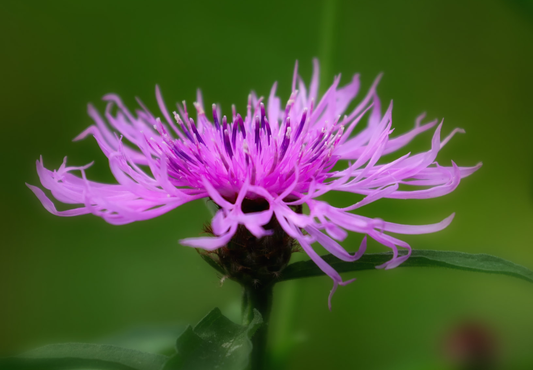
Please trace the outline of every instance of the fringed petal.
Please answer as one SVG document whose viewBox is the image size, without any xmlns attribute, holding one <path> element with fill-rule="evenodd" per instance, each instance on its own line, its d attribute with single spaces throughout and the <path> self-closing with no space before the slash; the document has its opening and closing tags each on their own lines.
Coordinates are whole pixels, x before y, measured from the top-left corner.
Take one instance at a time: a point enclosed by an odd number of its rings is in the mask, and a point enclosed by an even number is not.
<svg viewBox="0 0 533 370">
<path fill-rule="evenodd" d="M 229 242 L 235 233 L 237 229 L 237 224 L 233 224 L 229 231 L 221 236 L 213 237 L 205 237 L 189 238 L 183 239 L 179 241 L 182 245 L 191 247 L 200 248 L 207 250 L 214 250 L 224 246 Z"/>
</svg>

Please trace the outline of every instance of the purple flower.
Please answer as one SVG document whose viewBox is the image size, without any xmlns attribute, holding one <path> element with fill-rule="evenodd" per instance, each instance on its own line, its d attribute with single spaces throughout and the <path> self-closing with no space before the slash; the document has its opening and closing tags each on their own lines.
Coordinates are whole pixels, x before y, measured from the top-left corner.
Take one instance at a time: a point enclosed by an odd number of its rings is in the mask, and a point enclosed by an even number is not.
<svg viewBox="0 0 533 370">
<path fill-rule="evenodd" d="M 333 255 L 344 261 L 356 261 L 366 250 L 366 235 L 355 255 L 349 253 L 337 242 L 345 239 L 348 230 L 365 234 L 393 250 L 393 259 L 377 268 L 393 269 L 409 257 L 411 248 L 407 243 L 388 234 L 421 234 L 439 231 L 450 224 L 454 214 L 438 223 L 426 225 L 403 225 L 365 217 L 350 212 L 381 198 L 420 199 L 442 196 L 454 190 L 462 178 L 471 174 L 482 165 L 473 167 L 441 166 L 435 160 L 439 151 L 460 129 L 453 130 L 445 139 L 441 140 L 442 121 L 435 129 L 429 151 L 413 155 L 408 153 L 389 163 L 377 163 L 382 156 L 401 149 L 417 135 L 436 126 L 437 120 L 422 124 L 424 115 L 417 118 L 414 129 L 392 139 L 392 102 L 383 115 L 376 89 L 379 76 L 366 95 L 352 111 L 345 111 L 360 90 L 359 74 L 348 84 L 339 88 L 339 75 L 322 97 L 318 97 L 318 63 L 315 59 L 311 84 L 308 88 L 298 75 L 296 66 L 292 84 L 292 93 L 284 108 L 276 94 L 276 82 L 267 99 L 257 97 L 253 92 L 249 95 L 246 112 L 241 115 L 233 108 L 229 118 L 222 116 L 219 106 L 213 105 L 212 116 L 207 117 L 200 92 L 195 103 L 196 121 L 190 114 L 184 101 L 173 114 L 168 111 L 158 87 L 155 94 L 163 118 L 156 117 L 139 100 L 140 108 L 133 114 L 116 95 L 106 95 L 103 99 L 108 102 L 103 118 L 91 104 L 87 111 L 95 122 L 74 140 L 79 140 L 91 134 L 109 160 L 109 164 L 118 184 L 105 184 L 89 181 L 84 173 L 89 166 L 68 167 L 65 160 L 58 170 L 45 169 L 42 158 L 37 163 L 37 170 L 42 184 L 60 202 L 82 206 L 64 211 L 57 211 L 53 203 L 40 188 L 28 185 L 49 212 L 59 216 L 73 216 L 92 213 L 113 224 L 124 224 L 156 217 L 192 200 L 209 197 L 220 207 L 212 219 L 211 229 L 214 236 L 181 239 L 181 244 L 211 251 L 226 246 L 243 226 L 258 239 L 274 233 L 269 225 L 274 218 L 285 233 L 297 241 L 309 257 L 335 282 L 329 298 L 339 286 L 351 283 L 345 280 L 314 251 L 312 244 L 317 242 Z M 361 201 L 343 208 L 335 207 L 317 198 L 331 190 L 365 195 Z M 366 126 L 354 136 L 353 131 L 362 119 L 368 120 Z M 243 207 L 243 202 L 264 204 L 258 208 Z M 301 213 L 303 203 L 308 205 L 310 215 Z M 408 249 L 407 255 L 398 255 L 398 247 Z M 333 170 L 337 163 L 342 160 L 343 169 Z M 406 188 L 414 186 L 412 190 L 399 190 L 400 185 Z"/>
</svg>

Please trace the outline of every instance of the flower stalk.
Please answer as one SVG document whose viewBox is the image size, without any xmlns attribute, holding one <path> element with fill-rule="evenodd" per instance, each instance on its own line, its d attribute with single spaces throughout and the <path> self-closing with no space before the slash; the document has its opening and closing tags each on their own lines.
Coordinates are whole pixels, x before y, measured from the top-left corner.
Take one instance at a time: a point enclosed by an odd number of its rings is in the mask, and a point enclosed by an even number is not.
<svg viewBox="0 0 533 370">
<path fill-rule="evenodd" d="M 259 311 L 263 319 L 263 324 L 256 332 L 252 338 L 253 349 L 250 359 L 250 370 L 265 370 L 268 359 L 267 356 L 267 344 L 269 321 L 272 304 L 273 292 L 273 283 L 264 287 L 260 286 L 247 285 L 243 286 L 242 307 L 243 325 L 248 326 L 253 319 L 254 313 L 254 309 Z"/>
</svg>

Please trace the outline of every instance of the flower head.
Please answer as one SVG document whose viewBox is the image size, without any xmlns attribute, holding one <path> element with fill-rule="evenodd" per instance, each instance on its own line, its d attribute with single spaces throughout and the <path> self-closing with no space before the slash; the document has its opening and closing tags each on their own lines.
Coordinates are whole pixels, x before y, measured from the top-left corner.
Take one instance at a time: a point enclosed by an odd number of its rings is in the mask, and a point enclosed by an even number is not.
<svg viewBox="0 0 533 370">
<path fill-rule="evenodd" d="M 382 198 L 419 199 L 442 196 L 454 190 L 462 179 L 481 167 L 440 166 L 435 160 L 439 151 L 459 129 L 454 130 L 441 141 L 442 122 L 437 127 L 437 121 L 422 124 L 423 116 L 417 118 L 414 130 L 392 138 L 392 102 L 383 115 L 376 89 L 379 77 L 358 105 L 350 112 L 345 111 L 359 92 L 359 76 L 355 75 L 349 84 L 339 87 L 339 75 L 322 97 L 318 96 L 318 63 L 315 59 L 311 84 L 307 88 L 295 69 L 289 101 L 282 107 L 274 85 L 267 99 L 249 94 L 246 112 L 223 115 L 219 106 L 212 105 L 212 115 L 207 115 L 200 92 L 194 105 L 195 120 L 184 101 L 173 114 L 168 111 L 158 87 L 155 92 L 162 117 L 153 114 L 139 101 L 141 109 L 132 114 L 117 95 L 106 95 L 107 107 L 103 118 L 91 104 L 87 110 L 95 122 L 74 140 L 93 135 L 107 159 L 118 184 L 105 184 L 89 181 L 85 174 L 86 167 L 67 167 L 66 160 L 58 170 L 50 171 L 44 167 L 42 159 L 36 163 L 42 185 L 59 201 L 82 206 L 60 212 L 40 188 L 28 185 L 49 212 L 62 217 L 92 213 L 113 224 L 124 224 L 156 217 L 192 200 L 209 197 L 218 207 L 209 231 L 214 235 L 181 240 L 182 244 L 210 251 L 225 248 L 243 232 L 250 236 L 247 240 L 296 240 L 313 261 L 334 280 L 333 294 L 337 287 L 348 283 L 314 251 L 312 244 L 316 242 L 343 261 L 355 261 L 365 252 L 366 236 L 355 254 L 348 253 L 338 242 L 346 238 L 348 230 L 364 234 L 392 249 L 393 258 L 379 268 L 395 268 L 409 257 L 411 248 L 407 243 L 388 234 L 423 234 L 441 230 L 451 222 L 453 215 L 438 223 L 419 226 L 403 225 L 360 216 L 352 211 Z M 401 149 L 417 135 L 436 126 L 430 150 L 414 155 L 406 154 L 389 163 L 377 163 L 382 156 Z M 360 201 L 340 209 L 316 198 L 331 191 L 354 193 L 366 196 Z M 367 125 L 354 136 L 352 131 L 365 120 Z M 304 203 L 309 207 L 310 215 L 301 214 Z M 407 255 L 398 255 L 398 247 L 408 249 Z M 342 170 L 332 170 L 340 160 L 344 165 Z M 416 186 L 411 190 L 400 190 L 399 185 Z"/>
</svg>

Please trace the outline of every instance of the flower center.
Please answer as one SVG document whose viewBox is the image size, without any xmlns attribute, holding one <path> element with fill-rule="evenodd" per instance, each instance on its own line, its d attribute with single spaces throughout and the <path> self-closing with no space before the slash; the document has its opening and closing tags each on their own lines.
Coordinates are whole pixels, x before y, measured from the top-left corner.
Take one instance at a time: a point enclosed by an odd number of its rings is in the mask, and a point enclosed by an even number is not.
<svg viewBox="0 0 533 370">
<path fill-rule="evenodd" d="M 328 172 L 335 164 L 338 158 L 332 153 L 343 135 L 344 127 L 339 121 L 340 116 L 329 122 L 324 117 L 332 117 L 319 106 L 313 112 L 313 101 L 310 102 L 310 108 L 304 107 L 304 102 L 298 99 L 298 90 L 291 95 L 284 111 L 272 109 L 267 116 L 262 99 L 253 99 L 249 97 L 247 114 L 244 118 L 233 109 L 231 123 L 224 115 L 221 121 L 218 106 L 213 105 L 213 122 L 209 121 L 200 105 L 195 103 L 198 114 L 198 123 L 189 116 L 184 102 L 179 114 L 174 112 L 179 138 L 172 139 L 159 120 L 155 126 L 164 141 L 160 144 L 151 140 L 150 145 L 166 159 L 168 170 L 172 184 L 177 187 L 194 189 L 203 188 L 202 177 L 208 180 L 224 197 L 231 197 L 236 194 L 246 179 L 253 185 L 261 186 L 273 194 L 279 194 L 296 182 L 293 190 L 297 193 L 306 193 L 312 181 L 323 181 L 331 176 Z"/>
</svg>

